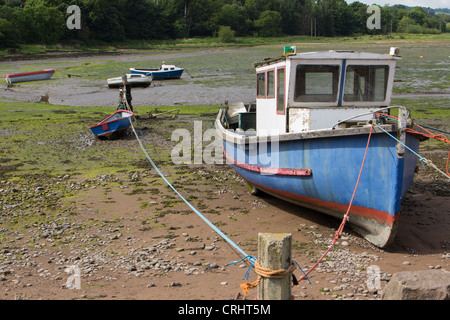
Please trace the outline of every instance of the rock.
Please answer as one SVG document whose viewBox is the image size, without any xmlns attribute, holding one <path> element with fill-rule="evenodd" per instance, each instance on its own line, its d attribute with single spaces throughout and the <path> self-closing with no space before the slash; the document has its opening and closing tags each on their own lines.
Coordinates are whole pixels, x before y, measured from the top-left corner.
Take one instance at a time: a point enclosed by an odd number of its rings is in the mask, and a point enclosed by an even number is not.
<svg viewBox="0 0 450 320">
<path fill-rule="evenodd" d="M 394 274 L 384 289 L 382 300 L 450 300 L 450 272 L 440 269 L 438 270 L 428 270 L 405 272 L 401 272 Z"/>
<path fill-rule="evenodd" d="M 183 285 L 181 283 L 177 282 L 173 282 L 168 286 L 171 287 L 180 287 Z"/>
<path fill-rule="evenodd" d="M 37 102 L 38 103 L 49 103 L 49 98 L 48 94 L 44 94 L 46 95 L 41 95 Z"/>
<path fill-rule="evenodd" d="M 138 172 L 134 172 L 131 177 L 131 181 L 136 182 L 134 181 L 139 181 L 139 174 Z"/>
<path fill-rule="evenodd" d="M 213 269 L 218 268 L 220 267 L 216 264 L 218 263 L 212 262 L 208 262 L 210 263 L 205 263 L 204 265 L 206 268 L 206 270 L 210 270 Z"/>
</svg>

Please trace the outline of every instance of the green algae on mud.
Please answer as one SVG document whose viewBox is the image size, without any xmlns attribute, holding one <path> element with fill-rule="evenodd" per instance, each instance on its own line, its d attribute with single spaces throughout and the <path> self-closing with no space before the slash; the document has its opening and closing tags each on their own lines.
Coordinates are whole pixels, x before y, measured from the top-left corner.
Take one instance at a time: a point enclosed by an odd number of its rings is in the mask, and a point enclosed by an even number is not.
<svg viewBox="0 0 450 320">
<path fill-rule="evenodd" d="M 0 143 L 2 147 L 1 156 L 11 159 L 10 164 L 21 165 L 14 171 L 5 171 L 2 164 L 0 168 L 0 174 L 18 178 L 23 175 L 47 173 L 53 175 L 58 175 L 75 172 L 83 168 L 83 166 L 95 168 L 95 162 L 88 159 L 92 156 L 85 150 L 94 143 L 89 130 L 89 124 L 95 124 L 97 118 L 105 117 L 107 113 L 84 109 L 46 104 L 24 103 L 0 103 L 1 129 L 4 138 Z M 79 161 L 84 158 L 89 164 L 84 164 L 85 161 Z"/>
<path fill-rule="evenodd" d="M 124 139 L 100 141 L 91 133 L 89 127 L 101 121 L 116 109 L 111 107 L 76 107 L 37 103 L 0 102 L 0 128 L 3 138 L 0 142 L 1 150 L 0 178 L 15 179 L 35 174 L 49 174 L 55 176 L 67 174 L 91 178 L 101 174 L 113 174 L 124 170 L 129 171 L 147 169 L 149 165 L 143 165 L 141 151 L 132 134 L 125 135 Z M 137 124 L 140 134 L 145 136 L 160 135 L 166 140 L 170 140 L 171 131 L 180 126 L 190 125 L 176 119 L 151 119 L 151 115 L 174 109 L 174 107 L 158 107 L 158 108 L 136 107 L 142 116 L 142 120 L 137 120 Z M 194 114 L 200 118 L 207 118 L 210 123 L 220 106 L 184 106 L 179 108 L 181 114 Z M 147 144 L 155 156 L 155 161 L 161 164 L 169 162 L 170 151 L 164 149 L 159 145 L 154 145 L 150 139 Z"/>
</svg>

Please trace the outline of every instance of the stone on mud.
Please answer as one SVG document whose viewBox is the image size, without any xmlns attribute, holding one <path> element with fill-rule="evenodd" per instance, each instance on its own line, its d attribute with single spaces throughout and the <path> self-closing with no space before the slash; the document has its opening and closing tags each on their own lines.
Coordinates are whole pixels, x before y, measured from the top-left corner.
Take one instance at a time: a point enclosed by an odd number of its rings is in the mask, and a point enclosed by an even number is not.
<svg viewBox="0 0 450 320">
<path fill-rule="evenodd" d="M 419 271 L 400 272 L 393 275 L 391 279 L 385 287 L 382 299 L 385 300 L 450 300 L 450 272 L 443 270 L 423 270 Z"/>
</svg>

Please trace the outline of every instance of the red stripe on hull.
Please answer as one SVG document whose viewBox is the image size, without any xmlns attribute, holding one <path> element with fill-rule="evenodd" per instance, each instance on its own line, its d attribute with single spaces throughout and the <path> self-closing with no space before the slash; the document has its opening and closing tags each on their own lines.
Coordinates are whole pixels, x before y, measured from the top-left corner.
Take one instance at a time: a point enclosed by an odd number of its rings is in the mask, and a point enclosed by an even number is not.
<svg viewBox="0 0 450 320">
<path fill-rule="evenodd" d="M 5 74 L 5 77 L 9 77 L 9 78 L 25 76 L 40 74 L 53 73 L 56 71 L 54 70 L 45 70 L 43 71 L 38 71 L 25 73 L 11 74 Z"/>
<path fill-rule="evenodd" d="M 315 208 L 322 209 L 335 212 L 344 215 L 348 208 L 348 204 L 341 204 L 308 197 L 292 193 L 282 191 L 259 185 L 249 181 L 247 181 L 263 191 L 265 190 L 268 192 L 296 202 L 300 204 L 303 203 Z M 382 211 L 359 206 L 352 205 L 350 215 L 355 215 L 366 218 L 374 220 L 381 224 L 385 224 L 386 226 L 391 227 L 398 219 L 398 215 L 393 216 L 387 212 Z"/>
<path fill-rule="evenodd" d="M 227 154 L 225 150 L 223 151 L 227 159 L 235 165 L 244 169 L 270 175 L 281 175 L 304 176 L 310 176 L 312 173 L 310 169 L 301 169 L 279 168 L 273 168 L 247 164 L 239 162 L 233 159 Z"/>
</svg>

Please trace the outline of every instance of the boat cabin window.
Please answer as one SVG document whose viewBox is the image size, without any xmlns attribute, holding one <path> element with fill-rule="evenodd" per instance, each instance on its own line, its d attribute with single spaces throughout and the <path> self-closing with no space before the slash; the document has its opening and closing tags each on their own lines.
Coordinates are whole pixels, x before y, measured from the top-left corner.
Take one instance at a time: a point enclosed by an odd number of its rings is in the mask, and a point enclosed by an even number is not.
<svg viewBox="0 0 450 320">
<path fill-rule="evenodd" d="M 267 71 L 267 98 L 271 98 L 275 97 L 275 89 L 274 87 L 275 83 L 274 70 L 269 70 L 271 71 Z"/>
<path fill-rule="evenodd" d="M 257 97 L 265 97 L 266 93 L 265 92 L 265 72 L 260 72 L 262 73 L 257 73 Z"/>
<path fill-rule="evenodd" d="M 387 82 L 388 84 L 389 66 L 375 65 L 370 66 L 364 65 L 348 65 L 346 71 L 346 76 L 343 101 L 384 101 L 386 96 Z"/>
<path fill-rule="evenodd" d="M 280 114 L 284 114 L 285 96 L 284 91 L 285 93 L 285 70 L 284 68 L 281 68 L 277 69 L 277 113 Z"/>
<path fill-rule="evenodd" d="M 297 65 L 294 97 L 294 101 L 299 102 L 332 102 L 337 101 L 338 88 L 339 82 L 339 66 L 327 65 Z"/>
<path fill-rule="evenodd" d="M 257 73 L 257 97 L 260 98 L 274 98 L 275 96 L 275 71 L 273 70 L 268 70 L 268 71 Z"/>
</svg>

